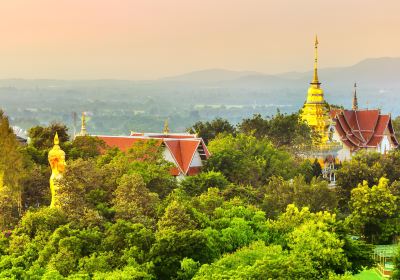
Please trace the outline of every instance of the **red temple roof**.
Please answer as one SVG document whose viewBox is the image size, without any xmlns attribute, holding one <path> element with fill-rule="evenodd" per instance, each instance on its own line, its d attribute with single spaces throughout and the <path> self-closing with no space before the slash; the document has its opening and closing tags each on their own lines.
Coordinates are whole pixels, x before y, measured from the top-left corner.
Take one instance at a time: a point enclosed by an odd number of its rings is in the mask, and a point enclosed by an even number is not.
<svg viewBox="0 0 400 280">
<path fill-rule="evenodd" d="M 134 143 L 141 141 L 146 141 L 155 140 L 160 145 L 164 145 L 170 152 L 174 160 L 176 167 L 171 169 L 171 175 L 177 176 L 181 173 L 185 175 L 194 175 L 200 172 L 201 166 L 190 166 L 197 150 L 202 160 L 207 159 L 210 155 L 210 154 L 202 138 L 199 138 L 194 135 L 186 134 L 154 134 L 132 133 L 132 136 L 96 136 L 103 140 L 108 147 L 117 147 L 122 151 L 126 151 L 134 145 Z"/>
<path fill-rule="evenodd" d="M 380 113 L 380 110 L 344 110 L 340 112 L 335 112 L 335 127 L 343 143 L 353 150 L 357 150 L 361 148 L 373 148 L 378 146 L 383 139 L 386 129 L 388 129 L 393 145 L 398 146 L 398 142 L 395 136 L 390 115 L 384 115 Z"/>
</svg>

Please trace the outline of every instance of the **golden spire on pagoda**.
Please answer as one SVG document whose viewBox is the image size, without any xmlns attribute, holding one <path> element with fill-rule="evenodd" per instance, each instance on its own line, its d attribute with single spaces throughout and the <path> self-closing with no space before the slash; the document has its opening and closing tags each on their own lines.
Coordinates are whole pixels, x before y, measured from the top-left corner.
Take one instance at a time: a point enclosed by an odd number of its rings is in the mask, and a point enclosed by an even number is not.
<svg viewBox="0 0 400 280">
<path fill-rule="evenodd" d="M 166 135 L 169 134 L 170 130 L 169 132 L 169 128 L 168 119 L 166 119 L 164 123 L 163 133 Z"/>
<path fill-rule="evenodd" d="M 352 110 L 354 111 L 358 110 L 358 106 L 357 91 L 356 92 L 357 85 L 358 84 L 354 83 L 353 101 L 352 102 Z"/>
<path fill-rule="evenodd" d="M 314 45 L 314 69 L 313 78 L 308 89 L 306 102 L 303 107 L 300 115 L 300 119 L 308 124 L 311 129 L 319 135 L 319 139 L 315 140 L 313 144 L 320 145 L 324 145 L 328 140 L 328 136 L 327 132 L 330 121 L 329 119 L 328 108 L 325 101 L 323 89 L 320 86 L 318 75 L 318 38 L 316 35 Z"/>
<path fill-rule="evenodd" d="M 49 151 L 48 155 L 48 159 L 52 172 L 50 179 L 50 184 L 51 198 L 52 196 L 50 207 L 54 207 L 58 204 L 57 201 L 57 195 L 58 185 L 57 180 L 59 180 L 62 176 L 65 170 L 65 152 L 61 149 L 59 145 L 60 142 L 59 139 L 57 131 L 54 138 L 54 144 L 53 148 Z"/>
<path fill-rule="evenodd" d="M 86 113 L 84 112 L 82 112 L 81 123 L 81 132 L 80 130 L 79 136 L 86 136 L 88 134 L 86 128 Z"/>
<path fill-rule="evenodd" d="M 316 85 L 318 88 L 320 84 L 318 77 L 318 43 L 319 45 L 317 34 L 315 37 L 314 49 L 315 47 L 314 62 L 314 72 L 313 79 L 311 83 L 312 85 Z"/>
</svg>

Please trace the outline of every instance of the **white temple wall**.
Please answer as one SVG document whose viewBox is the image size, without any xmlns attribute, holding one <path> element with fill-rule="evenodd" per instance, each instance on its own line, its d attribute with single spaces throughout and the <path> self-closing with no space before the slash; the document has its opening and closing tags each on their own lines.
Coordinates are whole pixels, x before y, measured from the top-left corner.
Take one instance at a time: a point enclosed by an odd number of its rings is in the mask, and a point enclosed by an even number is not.
<svg viewBox="0 0 400 280">
<path fill-rule="evenodd" d="M 172 154 L 171 153 L 168 148 L 164 148 L 163 155 L 163 157 L 166 161 L 171 162 L 175 165 L 176 165 L 176 163 L 174 159 Z"/>
<path fill-rule="evenodd" d="M 203 165 L 202 162 L 199 152 L 198 153 L 197 149 L 193 157 L 192 161 L 190 165 L 190 167 L 201 167 Z"/>
<path fill-rule="evenodd" d="M 338 158 L 340 162 L 346 161 L 351 159 L 352 155 L 350 150 L 347 146 L 343 144 L 343 145 L 342 149 L 339 150 L 337 154 L 337 158 Z"/>
</svg>

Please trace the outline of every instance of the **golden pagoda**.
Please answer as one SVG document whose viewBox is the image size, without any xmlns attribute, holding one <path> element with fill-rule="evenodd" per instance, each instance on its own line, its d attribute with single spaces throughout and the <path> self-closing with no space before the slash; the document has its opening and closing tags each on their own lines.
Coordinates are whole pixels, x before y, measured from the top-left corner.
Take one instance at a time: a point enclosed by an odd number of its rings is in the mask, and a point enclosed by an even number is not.
<svg viewBox="0 0 400 280">
<path fill-rule="evenodd" d="M 51 201 L 50 207 L 54 207 L 58 205 L 57 197 L 57 193 L 58 187 L 57 182 L 62 176 L 65 170 L 65 152 L 60 148 L 59 143 L 58 133 L 56 132 L 54 139 L 54 144 L 53 148 L 49 151 L 48 156 L 48 161 L 49 161 L 52 172 L 50 179 Z"/>
<path fill-rule="evenodd" d="M 318 39 L 316 35 L 315 42 L 315 49 L 314 72 L 313 79 L 308 90 L 307 99 L 301 111 L 300 117 L 302 121 L 306 122 L 311 128 L 318 136 L 313 142 L 314 145 L 319 146 L 323 146 L 327 143 L 329 138 L 328 133 L 328 128 L 330 124 L 329 110 L 325 101 L 324 96 L 323 90 L 321 89 L 320 84 L 318 77 Z"/>
</svg>

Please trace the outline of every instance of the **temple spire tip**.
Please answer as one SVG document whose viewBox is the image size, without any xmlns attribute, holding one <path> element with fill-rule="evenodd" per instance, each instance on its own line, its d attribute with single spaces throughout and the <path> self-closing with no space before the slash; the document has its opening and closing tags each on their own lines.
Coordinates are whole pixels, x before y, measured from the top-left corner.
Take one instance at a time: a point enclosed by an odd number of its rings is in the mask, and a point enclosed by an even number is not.
<svg viewBox="0 0 400 280">
<path fill-rule="evenodd" d="M 352 104 L 352 110 L 354 111 L 358 110 L 358 105 L 357 90 L 357 83 L 354 83 L 353 99 Z"/>
</svg>

